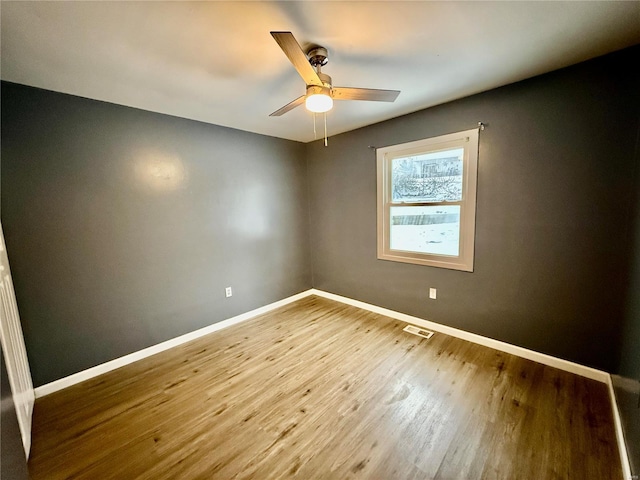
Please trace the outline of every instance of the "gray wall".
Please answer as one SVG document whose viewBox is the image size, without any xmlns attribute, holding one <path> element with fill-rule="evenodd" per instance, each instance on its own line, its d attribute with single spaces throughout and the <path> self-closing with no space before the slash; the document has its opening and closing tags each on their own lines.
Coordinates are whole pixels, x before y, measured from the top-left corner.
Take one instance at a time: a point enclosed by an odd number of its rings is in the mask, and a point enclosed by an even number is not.
<svg viewBox="0 0 640 480">
<path fill-rule="evenodd" d="M 627 217 L 633 198 L 633 153 L 638 122 L 637 79 L 630 74 L 629 66 L 640 63 L 640 50 L 635 48 L 539 77 L 330 138 L 330 147 L 324 148 L 319 142 L 309 145 L 307 153 L 310 184 L 311 238 L 314 287 L 609 371 L 614 370 L 621 335 L 628 266 Z M 369 145 L 380 147 L 473 128 L 480 120 L 488 126 L 480 135 L 475 270 L 471 273 L 376 260 L 376 157 Z M 438 288 L 438 300 L 428 300 L 428 287 Z"/>
<path fill-rule="evenodd" d="M 12 396 L 7 372 L 4 361 L 4 355 L 0 348 L 0 386 L 1 400 L 0 437 L 0 478 L 10 480 L 21 480 L 29 478 L 26 460 L 21 438 L 15 407 Z"/>
<path fill-rule="evenodd" d="M 639 121 L 635 157 L 635 164 L 636 200 L 634 208 L 630 211 L 630 224 L 628 240 L 633 247 L 631 258 L 631 274 L 628 286 L 628 296 L 622 333 L 622 342 L 619 354 L 619 366 L 615 371 L 618 375 L 612 375 L 617 400 L 632 466 L 632 471 L 636 474 L 640 474 L 640 327 L 640 123 Z M 636 102 L 640 92 L 636 91 Z M 640 116 L 640 108 L 638 108 L 638 116 Z"/>
<path fill-rule="evenodd" d="M 34 382 L 37 386 L 311 288 L 311 278 L 308 245 L 308 203 L 303 144 L 8 83 L 2 83 L 2 221 Z M 224 286 L 233 286 L 233 297 L 224 299 Z"/>
</svg>

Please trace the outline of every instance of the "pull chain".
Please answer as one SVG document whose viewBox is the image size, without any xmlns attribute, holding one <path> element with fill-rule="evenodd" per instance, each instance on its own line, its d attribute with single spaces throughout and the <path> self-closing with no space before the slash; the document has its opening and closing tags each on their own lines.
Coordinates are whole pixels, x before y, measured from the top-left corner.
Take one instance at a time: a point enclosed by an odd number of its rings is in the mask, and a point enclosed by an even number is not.
<svg viewBox="0 0 640 480">
<path fill-rule="evenodd" d="M 316 126 L 316 114 L 314 111 L 313 116 L 313 120 L 314 136 L 314 140 L 317 139 Z"/>
<path fill-rule="evenodd" d="M 324 146 L 326 147 L 328 146 L 327 133 L 326 112 L 325 111 L 324 116 Z"/>
</svg>

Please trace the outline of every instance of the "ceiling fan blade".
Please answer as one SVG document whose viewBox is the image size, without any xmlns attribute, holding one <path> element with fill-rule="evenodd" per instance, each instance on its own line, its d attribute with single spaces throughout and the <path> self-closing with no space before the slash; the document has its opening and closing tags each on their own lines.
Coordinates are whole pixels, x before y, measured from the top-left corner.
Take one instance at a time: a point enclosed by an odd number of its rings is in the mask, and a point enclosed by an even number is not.
<svg viewBox="0 0 640 480">
<path fill-rule="evenodd" d="M 278 32 L 272 31 L 271 34 L 295 68 L 304 81 L 306 85 L 323 85 L 318 75 L 310 63 L 307 57 L 291 32 Z"/>
<path fill-rule="evenodd" d="M 305 95 L 302 95 L 291 102 L 272 113 L 268 116 L 280 116 L 295 108 L 300 105 L 304 103 L 305 99 Z"/>
<path fill-rule="evenodd" d="M 394 102 L 400 93 L 400 91 L 394 90 L 386 90 L 362 88 L 340 87 L 332 87 L 332 95 L 335 100 L 358 100 L 375 101 Z"/>
</svg>

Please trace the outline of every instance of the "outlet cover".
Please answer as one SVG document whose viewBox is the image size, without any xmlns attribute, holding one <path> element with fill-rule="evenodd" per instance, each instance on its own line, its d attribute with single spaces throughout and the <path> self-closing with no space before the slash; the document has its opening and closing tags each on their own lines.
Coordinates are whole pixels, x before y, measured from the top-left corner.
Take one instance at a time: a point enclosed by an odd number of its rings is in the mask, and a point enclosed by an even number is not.
<svg viewBox="0 0 640 480">
<path fill-rule="evenodd" d="M 232 297 L 232 287 L 226 287 L 225 290 L 225 297 Z"/>
<path fill-rule="evenodd" d="M 432 299 L 436 299 L 437 295 L 437 291 L 436 288 L 430 288 L 429 291 L 429 298 Z"/>
</svg>

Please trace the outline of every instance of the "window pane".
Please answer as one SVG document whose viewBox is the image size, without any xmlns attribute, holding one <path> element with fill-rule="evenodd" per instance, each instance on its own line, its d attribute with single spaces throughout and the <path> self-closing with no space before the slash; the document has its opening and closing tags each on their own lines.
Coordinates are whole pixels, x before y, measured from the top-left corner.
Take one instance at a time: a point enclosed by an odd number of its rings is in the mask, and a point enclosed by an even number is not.
<svg viewBox="0 0 640 480">
<path fill-rule="evenodd" d="M 457 148 L 448 150 L 392 159 L 392 202 L 425 202 L 458 201 L 462 200 L 462 181 L 464 148 Z"/>
<path fill-rule="evenodd" d="M 460 206 L 430 206 L 390 207 L 390 249 L 419 253 L 458 256 L 459 252 L 460 218 Z"/>
</svg>

